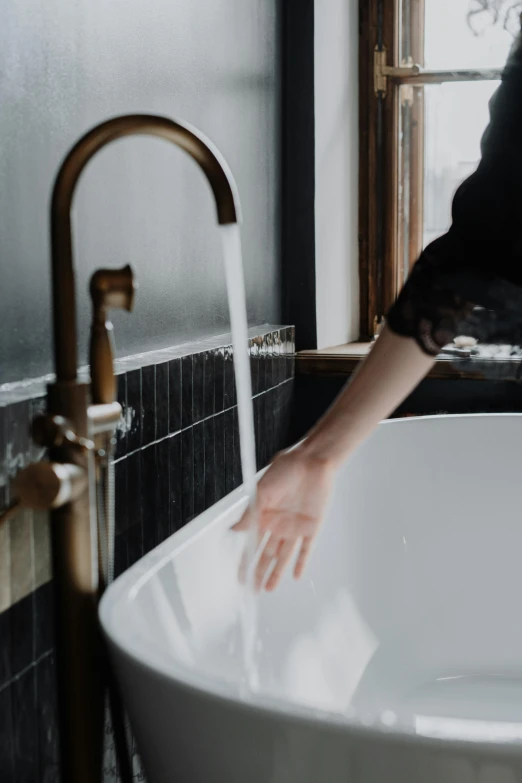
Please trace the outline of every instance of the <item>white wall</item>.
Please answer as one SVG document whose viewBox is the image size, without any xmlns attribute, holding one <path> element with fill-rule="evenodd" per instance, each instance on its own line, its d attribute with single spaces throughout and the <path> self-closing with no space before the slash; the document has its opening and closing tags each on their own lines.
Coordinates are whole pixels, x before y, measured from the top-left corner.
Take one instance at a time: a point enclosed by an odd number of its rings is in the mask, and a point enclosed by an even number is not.
<svg viewBox="0 0 522 783">
<path fill-rule="evenodd" d="M 316 146 L 316 292 L 318 349 L 358 339 L 359 334 L 358 212 L 358 0 L 315 0 L 315 124 Z"/>
</svg>

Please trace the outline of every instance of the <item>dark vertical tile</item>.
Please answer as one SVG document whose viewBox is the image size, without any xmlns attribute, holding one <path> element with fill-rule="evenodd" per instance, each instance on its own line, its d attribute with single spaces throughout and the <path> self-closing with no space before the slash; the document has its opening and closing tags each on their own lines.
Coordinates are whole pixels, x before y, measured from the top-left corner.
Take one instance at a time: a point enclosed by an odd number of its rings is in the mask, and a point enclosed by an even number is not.
<svg viewBox="0 0 522 783">
<path fill-rule="evenodd" d="M 11 678 L 11 663 L 10 622 L 10 610 L 6 609 L 0 613 L 0 690 Z M 5 578 L 3 573 L 0 578 Z"/>
<path fill-rule="evenodd" d="M 265 395 L 264 418 L 264 430 L 265 452 L 265 465 L 269 463 L 275 455 L 274 428 L 274 416 L 273 407 L 274 389 L 270 389 Z"/>
<path fill-rule="evenodd" d="M 127 472 L 127 501 L 126 524 L 128 528 L 133 527 L 137 525 L 142 526 L 143 517 L 142 494 L 142 475 L 141 452 L 132 453 L 126 460 Z"/>
<path fill-rule="evenodd" d="M 49 654 L 39 661 L 36 672 L 37 680 L 37 710 L 40 771 L 39 783 L 59 783 L 60 779 L 59 770 L 58 719 L 56 688 L 56 671 L 54 654 Z"/>
<path fill-rule="evenodd" d="M 278 369 L 276 355 L 277 333 L 275 332 L 267 334 L 267 361 L 266 384 L 265 389 L 268 390 L 272 388 L 278 384 L 278 379 L 277 375 Z"/>
<path fill-rule="evenodd" d="M 273 376 L 274 386 L 278 385 L 284 382 L 285 378 L 285 367 L 283 353 L 283 345 L 281 335 L 281 329 L 275 333 L 273 368 Z"/>
<path fill-rule="evenodd" d="M 274 389 L 272 401 L 273 421 L 273 436 L 274 448 L 277 453 L 283 449 L 283 441 L 282 432 L 283 428 L 282 424 L 283 420 L 283 394 L 284 384 Z"/>
<path fill-rule="evenodd" d="M 37 716 L 37 701 L 35 667 L 31 666 L 22 676 L 13 681 L 11 685 L 14 735 L 14 755 L 15 777 L 16 783 L 32 783 L 39 778 L 39 748 L 37 727 L 38 723 Z"/>
<path fill-rule="evenodd" d="M 8 480 L 11 480 L 17 473 L 22 468 L 30 462 L 32 455 L 32 443 L 30 435 L 30 418 L 31 408 L 29 399 L 7 405 L 6 431 L 5 435 L 7 448 L 7 453 L 9 457 L 6 462 Z"/>
<path fill-rule="evenodd" d="M 269 382 L 270 369 L 268 366 L 268 342 L 267 344 L 268 335 L 264 334 L 259 339 L 259 353 L 261 369 L 259 376 L 259 384 L 258 393 L 261 394 L 265 391 Z"/>
<path fill-rule="evenodd" d="M 34 659 L 37 660 L 43 655 L 51 650 L 54 645 L 54 589 L 53 582 L 49 581 L 37 589 L 34 594 Z"/>
<path fill-rule="evenodd" d="M 115 528 L 117 534 L 126 530 L 128 524 L 127 513 L 127 460 L 123 459 L 114 465 L 115 481 Z"/>
<path fill-rule="evenodd" d="M 205 434 L 204 423 L 193 426 L 193 465 L 194 487 L 194 516 L 196 517 L 205 510 Z"/>
<path fill-rule="evenodd" d="M 170 478 L 169 487 L 170 509 L 170 532 L 173 533 L 182 527 L 182 451 L 181 447 L 182 443 L 182 439 L 180 434 L 178 434 L 168 440 L 169 448 L 169 474 Z"/>
<path fill-rule="evenodd" d="M 194 456 L 193 427 L 183 431 L 181 439 L 182 445 L 182 521 L 185 525 L 194 518 Z"/>
<path fill-rule="evenodd" d="M 254 399 L 254 418 L 255 434 L 256 456 L 256 462 L 257 470 L 261 470 L 264 466 L 264 441 L 263 437 L 264 419 L 264 407 L 265 395 L 260 395 Z"/>
<path fill-rule="evenodd" d="M 266 438 L 265 422 L 266 420 L 266 411 L 267 395 L 265 393 L 259 396 L 258 407 L 258 432 L 257 439 L 258 437 L 257 451 L 259 455 L 259 465 L 258 469 L 262 469 L 267 465 L 268 459 L 268 446 Z"/>
<path fill-rule="evenodd" d="M 7 685 L 0 690 L 0 779 L 8 783 L 16 780 L 14 766 L 14 734 L 11 685 Z"/>
<path fill-rule="evenodd" d="M 4 508 L 7 503 L 7 466 L 6 462 L 7 458 L 7 435 L 6 431 L 7 421 L 7 408 L 4 406 L 0 406 L 0 508 Z"/>
<path fill-rule="evenodd" d="M 258 393 L 259 379 L 259 346 L 255 338 L 249 339 L 249 350 L 250 364 L 251 378 L 252 394 L 255 395 Z"/>
<path fill-rule="evenodd" d="M 182 404 L 182 399 L 181 358 L 176 358 L 169 361 L 169 429 L 170 433 L 174 433 L 180 431 L 182 426 L 182 418 L 181 414 Z"/>
<path fill-rule="evenodd" d="M 9 609 L 10 623 L 11 669 L 12 676 L 15 676 L 29 666 L 34 660 L 34 601 L 32 593 L 16 603 Z"/>
<path fill-rule="evenodd" d="M 242 478 L 241 457 L 240 446 L 239 425 L 237 409 L 235 407 L 233 412 L 234 416 L 234 451 L 233 474 L 234 489 L 242 485 Z"/>
<path fill-rule="evenodd" d="M 156 365 L 156 378 L 155 376 L 156 392 L 155 396 L 156 402 L 156 439 L 161 439 L 165 437 L 169 434 L 169 415 L 170 411 L 169 396 L 169 362 L 163 362 Z"/>
<path fill-rule="evenodd" d="M 129 567 L 128 544 L 127 530 L 119 533 L 115 536 L 114 549 L 114 575 L 116 579 L 120 575 Z"/>
<path fill-rule="evenodd" d="M 142 385 L 141 368 L 127 372 L 127 415 L 128 419 L 127 424 L 128 428 L 127 435 L 127 444 L 128 452 L 134 451 L 140 448 L 142 444 Z"/>
<path fill-rule="evenodd" d="M 215 351 L 208 351 L 203 354 L 204 372 L 204 403 L 203 407 L 204 419 L 214 415 L 215 411 Z"/>
<path fill-rule="evenodd" d="M 158 544 L 167 539 L 170 534 L 170 477 L 169 454 L 169 441 L 166 439 L 156 444 L 156 467 L 157 477 L 156 494 L 157 541 Z"/>
<path fill-rule="evenodd" d="M 230 409 L 223 413 L 225 442 L 225 491 L 227 495 L 235 489 L 234 479 L 234 410 Z"/>
<path fill-rule="evenodd" d="M 128 565 L 129 567 L 139 560 L 144 555 L 143 546 L 143 528 L 141 523 L 130 526 L 126 531 L 124 535 L 125 535 L 127 542 L 127 549 Z"/>
<path fill-rule="evenodd" d="M 232 346 L 225 347 L 224 360 L 224 405 L 225 409 L 233 407 L 236 403 L 236 395 L 234 371 L 234 359 Z"/>
<path fill-rule="evenodd" d="M 182 379 L 181 383 L 182 403 L 182 428 L 184 429 L 192 425 L 193 421 L 193 355 L 181 357 L 181 373 Z"/>
<path fill-rule="evenodd" d="M 156 445 L 152 445 L 141 450 L 142 482 L 142 502 L 143 524 L 143 546 L 145 554 L 155 547 L 157 540 L 156 496 L 157 477 L 156 464 Z"/>
<path fill-rule="evenodd" d="M 214 416 L 204 422 L 205 469 L 204 479 L 205 491 L 205 509 L 210 508 L 216 501 L 216 477 L 215 454 L 215 427 Z"/>
<path fill-rule="evenodd" d="M 142 367 L 142 445 L 145 446 L 156 440 L 156 365 Z"/>
<path fill-rule="evenodd" d="M 29 426 L 30 432 L 32 429 L 32 424 L 35 418 L 45 413 L 47 405 L 46 397 L 43 394 L 42 396 L 31 399 L 30 403 Z M 46 450 L 34 443 L 31 434 L 29 435 L 31 451 L 31 462 L 39 461 L 43 456 Z M 1 485 L 1 478 L 0 480 L 0 487 Z M 0 464 L 1 462 L 1 456 L 0 458 Z"/>
<path fill-rule="evenodd" d="M 204 401 L 205 397 L 204 392 L 204 381 L 205 367 L 204 369 L 205 354 L 201 352 L 193 355 L 193 422 L 196 423 L 200 422 L 204 417 Z"/>
<path fill-rule="evenodd" d="M 214 407 L 217 414 L 224 410 L 224 348 L 219 348 L 214 353 L 214 385 L 215 403 Z"/>
<path fill-rule="evenodd" d="M 295 327 L 288 327 L 286 331 L 287 331 L 287 343 L 288 349 L 287 364 L 288 362 L 287 371 L 287 378 L 292 379 L 295 375 Z"/>
<path fill-rule="evenodd" d="M 221 413 L 215 416 L 214 420 L 215 436 L 215 482 L 216 502 L 222 499 L 226 493 L 226 469 L 225 446 L 225 415 Z"/>
<path fill-rule="evenodd" d="M 119 458 L 125 455 L 128 449 L 127 442 L 127 380 L 126 373 L 121 373 L 116 377 L 117 385 L 117 400 L 120 404 L 122 409 L 122 414 L 120 422 L 116 432 L 116 442 L 115 457 Z"/>
</svg>

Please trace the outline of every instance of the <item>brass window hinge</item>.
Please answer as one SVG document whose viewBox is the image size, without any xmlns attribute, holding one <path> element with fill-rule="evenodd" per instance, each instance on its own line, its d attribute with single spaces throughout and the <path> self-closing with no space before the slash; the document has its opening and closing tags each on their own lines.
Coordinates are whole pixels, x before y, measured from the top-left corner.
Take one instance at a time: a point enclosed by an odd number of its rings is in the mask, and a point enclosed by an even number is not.
<svg viewBox="0 0 522 783">
<path fill-rule="evenodd" d="M 387 65 L 387 51 L 385 46 L 380 50 L 377 46 L 374 51 L 374 89 L 376 95 L 382 94 L 384 98 L 387 92 L 388 78 L 401 78 L 419 75 L 421 71 L 420 67 L 414 64 L 397 67 Z"/>
</svg>

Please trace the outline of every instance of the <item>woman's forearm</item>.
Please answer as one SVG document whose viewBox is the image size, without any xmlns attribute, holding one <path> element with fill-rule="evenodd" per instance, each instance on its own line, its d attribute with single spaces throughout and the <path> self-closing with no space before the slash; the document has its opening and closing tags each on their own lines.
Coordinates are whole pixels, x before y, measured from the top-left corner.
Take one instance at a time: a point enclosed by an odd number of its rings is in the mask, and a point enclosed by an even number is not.
<svg viewBox="0 0 522 783">
<path fill-rule="evenodd" d="M 399 336 L 385 327 L 368 356 L 331 408 L 312 430 L 303 448 L 316 458 L 338 465 L 348 457 L 366 438 L 383 418 L 387 418 L 418 384 L 428 372 L 436 359 L 424 353 L 413 339 Z"/>
</svg>

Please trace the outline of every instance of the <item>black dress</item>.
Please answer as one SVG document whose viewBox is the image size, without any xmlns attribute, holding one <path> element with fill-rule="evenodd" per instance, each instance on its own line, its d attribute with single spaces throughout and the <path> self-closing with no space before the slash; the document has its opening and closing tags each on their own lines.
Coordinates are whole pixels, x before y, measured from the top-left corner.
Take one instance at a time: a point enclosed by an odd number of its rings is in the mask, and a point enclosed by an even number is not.
<svg viewBox="0 0 522 783">
<path fill-rule="evenodd" d="M 398 334 L 414 338 L 426 354 L 435 355 L 457 335 L 470 335 L 482 342 L 503 342 L 522 346 L 522 34 L 514 44 L 502 77 L 502 83 L 490 101 L 490 122 L 481 141 L 481 161 L 476 171 L 457 189 L 452 206 L 452 225 L 447 233 L 430 244 L 422 253 L 387 317 L 388 326 Z"/>
</svg>

